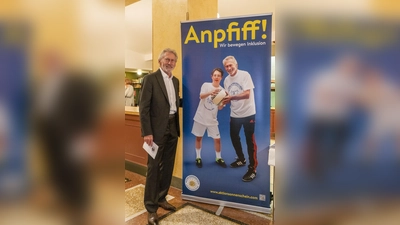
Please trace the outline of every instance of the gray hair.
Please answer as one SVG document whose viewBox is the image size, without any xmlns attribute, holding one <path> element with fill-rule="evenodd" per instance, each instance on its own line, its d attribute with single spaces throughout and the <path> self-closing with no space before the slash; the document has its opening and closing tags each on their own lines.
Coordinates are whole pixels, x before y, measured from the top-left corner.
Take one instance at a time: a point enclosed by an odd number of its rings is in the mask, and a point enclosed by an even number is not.
<svg viewBox="0 0 400 225">
<path fill-rule="evenodd" d="M 160 61 L 160 60 L 164 58 L 165 54 L 169 52 L 170 53 L 174 54 L 176 58 L 177 61 L 178 57 L 178 56 L 176 51 L 170 48 L 167 48 L 163 50 L 160 54 L 158 58 L 159 63 Z"/>
<path fill-rule="evenodd" d="M 223 64 L 224 66 L 226 62 L 226 61 L 230 60 L 234 62 L 236 64 L 238 64 L 234 56 L 227 56 L 226 58 L 225 56 L 225 60 L 224 58 L 222 62 Z"/>
</svg>

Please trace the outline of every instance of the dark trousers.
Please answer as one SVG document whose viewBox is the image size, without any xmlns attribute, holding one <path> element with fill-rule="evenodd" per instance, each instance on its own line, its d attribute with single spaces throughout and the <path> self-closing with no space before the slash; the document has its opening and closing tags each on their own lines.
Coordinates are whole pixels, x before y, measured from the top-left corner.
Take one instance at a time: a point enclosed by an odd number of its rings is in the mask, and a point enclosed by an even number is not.
<svg viewBox="0 0 400 225">
<path fill-rule="evenodd" d="M 77 212 L 85 210 L 89 200 L 89 182 L 87 170 L 84 164 L 71 158 L 71 150 L 69 147 L 72 140 L 71 138 L 72 134 L 67 134 L 57 127 L 55 122 L 44 122 L 40 124 L 39 130 L 45 156 L 45 159 L 49 169 L 49 177 L 50 181 L 60 196 L 61 203 L 74 210 Z"/>
<path fill-rule="evenodd" d="M 158 202 L 166 201 L 165 197 L 167 196 L 168 192 L 171 182 L 174 165 L 174 163 L 178 138 L 175 121 L 175 118 L 170 118 L 168 126 L 161 143 L 156 143 L 159 147 L 155 160 L 148 154 L 147 173 L 144 197 L 144 204 L 146 209 L 149 213 L 153 213 L 157 211 L 158 207 Z"/>
<path fill-rule="evenodd" d="M 247 149 L 250 163 L 249 166 L 255 170 L 258 164 L 257 157 L 257 147 L 254 134 L 255 126 L 255 115 L 250 116 L 242 118 L 236 118 L 230 117 L 230 135 L 233 146 L 236 152 L 237 156 L 241 161 L 245 159 L 243 152 L 239 134 L 242 126 L 244 127 L 244 131 L 246 139 Z"/>
<path fill-rule="evenodd" d="M 309 121 L 307 129 L 305 149 L 303 151 L 304 156 L 303 162 L 307 171 L 310 175 L 315 175 L 319 176 L 325 172 L 325 170 L 332 166 L 336 166 L 341 163 L 343 151 L 347 146 L 351 132 L 350 122 L 345 120 L 341 121 L 341 120 L 336 121 L 327 119 L 325 120 L 319 119 L 321 120 L 315 120 Z"/>
</svg>

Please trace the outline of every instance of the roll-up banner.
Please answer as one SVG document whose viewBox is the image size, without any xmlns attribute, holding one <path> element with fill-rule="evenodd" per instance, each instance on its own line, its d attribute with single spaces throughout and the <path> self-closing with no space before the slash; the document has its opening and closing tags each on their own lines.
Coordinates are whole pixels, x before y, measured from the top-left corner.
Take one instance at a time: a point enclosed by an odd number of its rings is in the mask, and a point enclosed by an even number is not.
<svg viewBox="0 0 400 225">
<path fill-rule="evenodd" d="M 270 117 L 271 43 L 271 36 L 272 14 L 264 14 L 230 18 L 222 18 L 210 20 L 182 22 L 181 27 L 183 74 L 183 186 L 182 198 L 190 200 L 262 212 L 270 212 L 270 171 L 268 163 L 268 151 L 270 143 Z"/>
<path fill-rule="evenodd" d="M 307 17 L 293 15 L 285 19 L 284 29 L 285 37 L 285 80 L 282 84 L 285 89 L 285 98 L 283 102 L 285 121 L 283 137 L 286 148 L 282 149 L 288 157 L 279 159 L 285 162 L 285 184 L 280 187 L 281 205 L 286 210 L 295 212 L 299 209 L 317 214 L 326 212 L 313 209 L 336 209 L 336 206 L 357 202 L 361 199 L 374 205 L 384 199 L 392 199 L 400 197 L 400 180 L 398 175 L 400 171 L 400 75 L 400 27 L 398 21 L 354 17 L 344 18 L 311 16 Z M 331 213 L 333 216 L 340 210 Z"/>
<path fill-rule="evenodd" d="M 28 61 L 30 38 L 30 29 L 29 25 L 23 22 L 14 20 L 5 21 L 0 19 L 0 200 L 11 200 L 20 199 L 22 195 L 26 194 L 29 181 L 28 176 L 29 175 L 27 167 L 28 163 L 26 147 L 27 142 L 28 120 L 28 88 L 27 84 L 28 72 Z"/>
</svg>

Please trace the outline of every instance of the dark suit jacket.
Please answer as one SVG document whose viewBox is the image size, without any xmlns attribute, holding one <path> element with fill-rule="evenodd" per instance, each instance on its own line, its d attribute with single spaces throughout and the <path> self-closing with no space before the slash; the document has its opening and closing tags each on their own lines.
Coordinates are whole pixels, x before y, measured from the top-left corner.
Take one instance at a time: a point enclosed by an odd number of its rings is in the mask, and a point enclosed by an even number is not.
<svg viewBox="0 0 400 225">
<path fill-rule="evenodd" d="M 157 71 L 148 75 L 143 78 L 142 87 L 140 100 L 139 107 L 141 126 L 142 136 L 153 135 L 153 141 L 159 144 L 164 136 L 169 120 L 170 103 L 169 104 L 167 91 L 161 71 L 158 69 Z M 176 102 L 175 102 L 177 110 L 175 118 L 176 120 L 176 128 L 179 136 L 180 136 L 179 117 L 179 81 L 175 76 L 172 79 L 175 90 L 176 98 Z"/>
<path fill-rule="evenodd" d="M 60 141 L 62 140 L 68 141 L 81 133 L 92 129 L 95 123 L 98 109 L 100 96 L 96 86 L 93 81 L 89 79 L 84 72 L 68 71 L 64 76 L 65 76 L 58 88 L 56 93 L 54 93 L 54 100 L 52 101 L 51 110 L 48 110 L 47 115 L 38 115 L 39 117 L 40 126 L 45 125 L 52 136 L 57 135 L 60 137 L 56 139 Z"/>
<path fill-rule="evenodd" d="M 88 182 L 89 178 L 86 168 L 86 161 L 77 161 L 71 159 L 71 143 L 84 132 L 92 132 L 97 120 L 99 102 L 100 96 L 97 87 L 94 82 L 83 73 L 79 72 L 66 72 L 66 76 L 62 82 L 54 95 L 54 101 L 52 101 L 51 109 L 44 114 L 38 114 L 37 125 L 42 139 L 43 149 L 46 162 L 48 165 L 50 178 L 62 198 L 76 209 L 84 210 L 81 208 L 86 206 L 90 190 Z"/>
</svg>

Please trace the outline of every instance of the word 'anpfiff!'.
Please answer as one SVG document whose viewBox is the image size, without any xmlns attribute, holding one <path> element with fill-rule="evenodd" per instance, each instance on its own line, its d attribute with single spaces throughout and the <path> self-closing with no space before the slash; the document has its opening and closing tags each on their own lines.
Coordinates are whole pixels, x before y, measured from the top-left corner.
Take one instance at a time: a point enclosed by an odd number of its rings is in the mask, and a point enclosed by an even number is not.
<svg viewBox="0 0 400 225">
<path fill-rule="evenodd" d="M 184 44 L 188 44 L 190 41 L 194 41 L 197 43 L 204 43 L 207 41 L 209 43 L 213 42 L 214 49 L 218 47 L 218 43 L 225 41 L 225 40 L 228 35 L 228 41 L 232 41 L 233 37 L 233 34 L 235 34 L 235 41 L 248 40 L 248 35 L 250 31 L 250 40 L 255 40 L 257 32 L 261 34 L 262 40 L 267 38 L 266 32 L 267 24 L 267 19 L 262 19 L 264 20 L 259 20 L 247 21 L 240 27 L 238 22 L 230 22 L 226 30 L 222 29 L 217 29 L 212 32 L 211 30 L 200 30 L 200 38 L 193 25 L 190 28 L 186 36 Z"/>
</svg>

